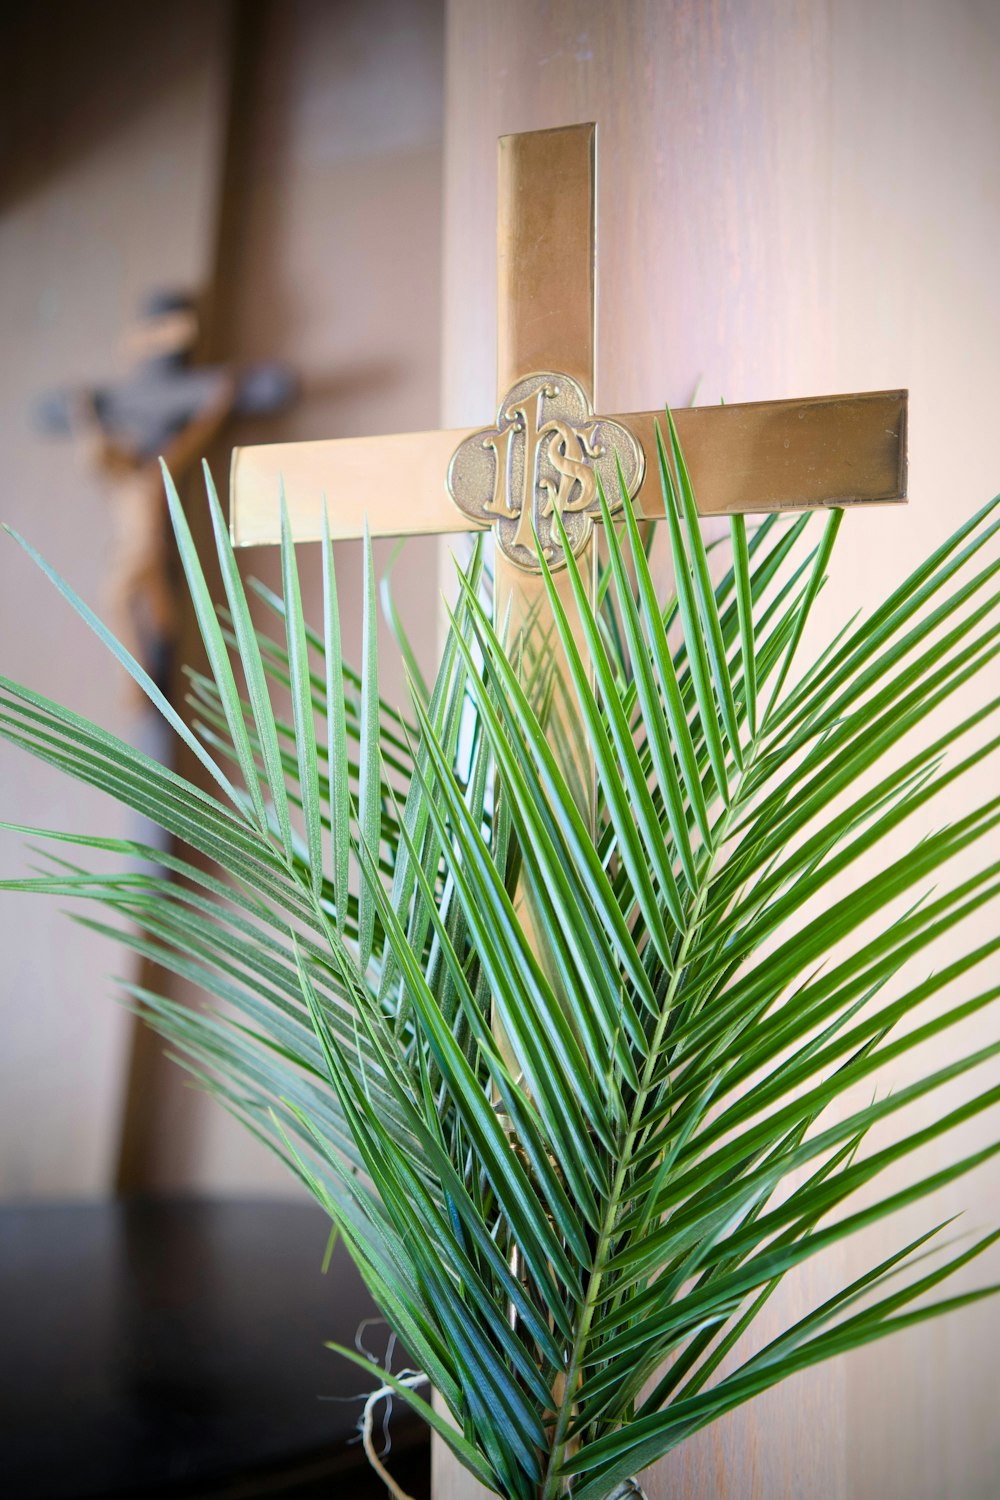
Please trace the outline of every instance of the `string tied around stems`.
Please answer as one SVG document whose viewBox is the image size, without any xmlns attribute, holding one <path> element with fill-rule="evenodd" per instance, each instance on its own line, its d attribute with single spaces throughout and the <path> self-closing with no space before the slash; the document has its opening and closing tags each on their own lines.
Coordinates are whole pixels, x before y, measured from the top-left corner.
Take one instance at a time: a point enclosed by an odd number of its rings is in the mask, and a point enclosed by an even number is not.
<svg viewBox="0 0 1000 1500">
<path fill-rule="evenodd" d="M 365 1453 L 371 1466 L 386 1486 L 392 1500 L 414 1500 L 411 1496 L 398 1485 L 382 1463 L 376 1451 L 373 1438 L 375 1410 L 380 1401 L 389 1399 L 399 1391 L 390 1386 L 385 1385 L 370 1393 L 365 1402 L 361 1426 L 362 1440 Z M 647 1500 L 646 1494 L 636 1478 L 632 1477 L 619 1484 L 609 1496 L 607 1500 Z M 404 1371 L 397 1378 L 397 1383 L 415 1388 L 428 1383 L 428 1377 L 421 1371 Z"/>
</svg>

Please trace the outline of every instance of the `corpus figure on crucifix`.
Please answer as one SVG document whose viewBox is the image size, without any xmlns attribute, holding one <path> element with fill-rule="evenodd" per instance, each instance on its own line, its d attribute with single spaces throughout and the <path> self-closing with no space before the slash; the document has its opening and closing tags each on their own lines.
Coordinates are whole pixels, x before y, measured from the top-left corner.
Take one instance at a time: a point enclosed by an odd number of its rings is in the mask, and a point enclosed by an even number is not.
<svg viewBox="0 0 1000 1500">
<path fill-rule="evenodd" d="M 131 377 L 119 385 L 49 393 L 38 404 L 36 415 L 42 430 L 75 436 L 86 464 L 98 473 L 108 495 L 114 526 L 113 557 L 108 586 L 109 605 L 119 636 L 162 686 L 166 686 L 170 648 L 177 627 L 166 514 L 159 460 L 162 456 L 177 482 L 200 459 L 229 416 L 268 413 L 284 407 L 295 395 L 295 381 L 288 368 L 275 362 L 240 368 L 196 364 L 192 358 L 199 330 L 195 302 L 185 294 L 164 290 L 148 297 L 140 319 L 127 334 L 126 346 L 136 365 Z"/>
</svg>

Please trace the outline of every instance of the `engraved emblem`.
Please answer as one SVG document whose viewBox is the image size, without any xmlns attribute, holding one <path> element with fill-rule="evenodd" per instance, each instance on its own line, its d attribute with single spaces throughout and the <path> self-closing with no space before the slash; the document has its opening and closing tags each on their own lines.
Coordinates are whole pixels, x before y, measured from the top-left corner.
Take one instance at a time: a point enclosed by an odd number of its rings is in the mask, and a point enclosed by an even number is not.
<svg viewBox="0 0 1000 1500">
<path fill-rule="evenodd" d="M 644 472 L 644 453 L 632 433 L 620 423 L 596 417 L 582 388 L 569 376 L 537 373 L 518 382 L 501 403 L 496 426 L 462 441 L 452 457 L 447 476 L 448 489 L 456 505 L 475 522 L 493 522 L 498 546 L 511 561 L 527 571 L 540 571 L 534 536 L 550 568 L 565 566 L 565 556 L 553 515 L 560 514 L 574 556 L 582 550 L 592 534 L 594 517 L 600 514 L 596 479 L 599 475 L 611 511 L 621 508 L 621 496 L 615 456 L 620 463 L 630 498 L 637 494 Z"/>
</svg>

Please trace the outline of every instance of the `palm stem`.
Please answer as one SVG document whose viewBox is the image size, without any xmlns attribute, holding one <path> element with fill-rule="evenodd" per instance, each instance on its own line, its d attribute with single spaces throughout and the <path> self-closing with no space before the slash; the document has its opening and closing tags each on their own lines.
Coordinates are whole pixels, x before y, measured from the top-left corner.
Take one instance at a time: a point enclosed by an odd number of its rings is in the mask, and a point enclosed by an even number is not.
<svg viewBox="0 0 1000 1500">
<path fill-rule="evenodd" d="M 751 774 L 757 747 L 753 741 L 738 780 L 736 794 L 723 809 L 712 844 L 702 867 L 699 887 L 690 904 L 688 921 L 679 946 L 676 960 L 630 1114 L 628 1132 L 615 1175 L 595 1249 L 594 1265 L 581 1308 L 544 1478 L 539 1493 L 539 1500 L 558 1500 L 561 1482 L 558 1472 L 574 1407 L 574 1396 L 586 1343 L 598 1303 L 605 1272 L 605 1262 L 622 1206 L 622 1196 L 637 1138 L 642 1128 L 642 1116 L 648 1099 L 683 972 L 691 939 L 697 929 L 714 871 L 717 856 L 739 803 L 739 791 L 745 777 Z"/>
</svg>

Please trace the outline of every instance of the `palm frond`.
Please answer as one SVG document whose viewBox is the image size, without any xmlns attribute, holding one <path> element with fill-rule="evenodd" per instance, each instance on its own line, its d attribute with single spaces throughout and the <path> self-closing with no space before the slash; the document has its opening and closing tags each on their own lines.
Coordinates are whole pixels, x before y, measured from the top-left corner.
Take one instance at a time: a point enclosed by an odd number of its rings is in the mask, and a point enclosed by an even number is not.
<svg viewBox="0 0 1000 1500">
<path fill-rule="evenodd" d="M 853 619 L 805 669 L 797 654 L 842 523 L 836 512 L 813 547 L 808 518 L 731 524 L 732 563 L 717 581 L 670 413 L 656 446 L 676 593 L 658 591 L 645 536 L 622 487 L 620 516 L 601 493 L 606 559 L 595 601 L 567 549 L 571 605 L 539 558 L 549 613 L 511 642 L 484 602 L 482 549 L 462 574 L 436 680 L 425 685 L 390 594 L 382 602 L 414 681 L 406 714 L 378 696 L 375 571 L 365 541 L 362 671 L 343 662 L 334 554 L 324 519 L 322 629 L 306 625 L 294 544 L 284 517 L 281 597 L 256 589 L 278 632 L 255 625 L 210 479 L 209 505 L 227 601 L 216 614 L 180 502 L 168 482 L 170 512 L 210 667 L 189 680 L 197 737 L 72 589 L 22 543 L 196 753 L 209 779 L 203 788 L 31 688 L 0 678 L 0 736 L 156 822 L 174 841 L 165 856 L 140 843 L 6 826 L 31 837 L 35 869 L 4 887 L 77 900 L 80 920 L 203 991 L 200 1012 L 125 982 L 123 990 L 194 1078 L 285 1161 L 331 1215 L 375 1299 L 449 1409 L 448 1422 L 408 1384 L 343 1350 L 420 1411 L 484 1485 L 515 1500 L 599 1500 L 716 1417 L 798 1370 L 993 1292 L 936 1297 L 942 1282 L 992 1247 L 996 1234 L 953 1252 L 934 1223 L 748 1355 L 743 1340 L 780 1283 L 826 1248 L 934 1195 L 1000 1153 L 1000 1140 L 930 1168 L 922 1151 L 997 1104 L 998 1038 L 938 1058 L 891 1093 L 844 1105 L 861 1083 L 990 1009 L 1000 990 L 981 975 L 995 963 L 1000 938 L 988 938 L 928 972 L 930 947 L 1000 897 L 1000 863 L 967 861 L 1000 827 L 1000 797 L 974 802 L 929 832 L 926 817 L 1000 749 L 996 699 L 951 722 L 940 715 L 994 658 L 1000 631 L 1000 564 L 985 550 L 1000 530 L 999 497 L 966 522 L 865 618 Z M 597 820 L 546 725 L 549 712 L 570 734 L 574 720 L 597 770 Z M 917 1124 L 907 1109 L 953 1085 L 947 1107 Z M 567 663 L 566 681 L 545 674 L 555 640 Z M 88 870 L 89 852 L 121 860 L 118 872 Z M 291 723 L 272 705 L 290 691 Z"/>
</svg>

